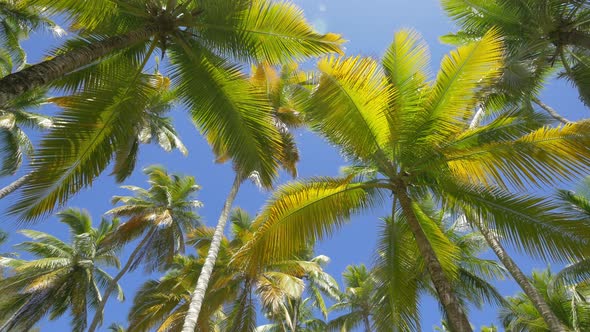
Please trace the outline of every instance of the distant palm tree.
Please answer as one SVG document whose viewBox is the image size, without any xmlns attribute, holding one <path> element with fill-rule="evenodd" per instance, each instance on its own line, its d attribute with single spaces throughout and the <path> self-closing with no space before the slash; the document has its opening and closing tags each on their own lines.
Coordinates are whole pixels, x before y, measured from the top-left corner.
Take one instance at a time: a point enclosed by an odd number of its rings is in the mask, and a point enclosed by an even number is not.
<svg viewBox="0 0 590 332">
<path fill-rule="evenodd" d="M 319 86 L 313 90 L 305 116 L 312 128 L 340 148 L 352 165 L 347 176 L 332 178 L 321 177 L 287 184 L 277 190 L 255 221 L 258 231 L 238 255 L 243 257 L 246 268 L 252 270 L 289 257 L 306 245 L 333 234 L 354 213 L 366 210 L 389 196 L 402 210 L 453 331 L 472 331 L 462 306 L 455 293 L 452 280 L 458 278 L 458 271 L 448 255 L 442 255 L 434 250 L 435 241 L 441 241 L 443 234 L 416 203 L 431 195 L 454 211 L 466 214 L 471 221 L 475 214 L 517 247 L 537 256 L 550 256 L 559 260 L 582 256 L 590 235 L 588 223 L 577 223 L 574 230 L 567 216 L 557 213 L 558 206 L 553 201 L 511 192 L 509 188 L 525 189 L 571 178 L 589 169 L 590 122 L 578 122 L 555 128 L 549 128 L 515 110 L 505 109 L 486 125 L 475 128 L 468 128 L 478 104 L 478 93 L 491 86 L 501 72 L 502 48 L 499 34 L 494 29 L 477 41 L 460 47 L 443 58 L 436 80 L 428 81 L 426 47 L 412 31 L 397 32 L 380 65 L 374 59 L 357 57 L 341 58 L 330 57 L 319 61 Z"/>
<path fill-rule="evenodd" d="M 105 307 L 109 297 L 116 288 L 118 281 L 129 271 L 143 264 L 148 271 L 163 270 L 173 263 L 174 256 L 185 252 L 184 236 L 200 225 L 200 219 L 194 209 L 201 207 L 202 203 L 194 198 L 194 194 L 200 189 L 193 176 L 186 176 L 170 175 L 162 166 L 152 166 L 144 169 L 151 187 L 146 189 L 134 186 L 123 186 L 123 188 L 133 191 L 134 196 L 113 196 L 113 204 L 123 203 L 106 213 L 118 217 L 125 217 L 129 219 L 120 225 L 112 234 L 110 240 L 114 246 L 119 246 L 141 237 L 141 239 L 124 265 L 108 286 L 99 305 L 88 331 L 94 331 L 101 322 Z"/>
<path fill-rule="evenodd" d="M 345 290 L 340 301 L 330 308 L 331 311 L 340 311 L 345 310 L 349 312 L 330 321 L 328 326 L 330 331 L 351 331 L 360 326 L 367 332 L 372 331 L 371 317 L 377 305 L 374 303 L 375 281 L 370 272 L 364 264 L 356 266 L 348 266 L 342 275 L 344 280 Z"/>
<path fill-rule="evenodd" d="M 579 332 L 590 330 L 590 284 L 587 282 L 579 284 L 570 284 L 559 282 L 558 275 L 552 273 L 549 268 L 543 271 L 533 271 L 531 279 L 531 283 L 537 288 L 563 325 L 570 331 Z M 507 298 L 506 306 L 500 311 L 500 318 L 504 328 L 508 331 L 521 332 L 545 332 L 552 331 L 547 325 L 528 297 L 523 292 Z"/>
<path fill-rule="evenodd" d="M 51 320 L 62 316 L 69 308 L 72 316 L 72 331 L 85 331 L 88 311 L 97 306 L 101 299 L 100 289 L 114 280 L 101 267 L 119 266 L 117 255 L 112 246 L 108 244 L 106 239 L 117 226 L 117 222 L 102 221 L 98 228 L 93 228 L 91 218 L 87 212 L 76 209 L 67 209 L 57 214 L 59 221 L 68 225 L 70 229 L 71 242 L 67 243 L 46 233 L 30 230 L 21 230 L 20 233 L 34 240 L 21 243 L 16 247 L 38 258 L 30 261 L 6 257 L 0 259 L 0 266 L 10 269 L 10 276 L 0 281 L 0 312 L 6 320 L 0 327 L 0 331 L 27 331 L 42 318 L 49 314 Z"/>
</svg>

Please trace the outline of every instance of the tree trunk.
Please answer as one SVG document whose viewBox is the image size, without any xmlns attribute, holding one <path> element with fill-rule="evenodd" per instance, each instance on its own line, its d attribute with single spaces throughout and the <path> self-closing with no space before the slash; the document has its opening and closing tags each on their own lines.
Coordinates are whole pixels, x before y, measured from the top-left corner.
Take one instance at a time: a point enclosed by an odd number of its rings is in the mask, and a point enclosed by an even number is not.
<svg viewBox="0 0 590 332">
<path fill-rule="evenodd" d="M 556 111 L 552 108 L 544 103 L 542 101 L 535 97 L 534 98 L 533 96 L 532 101 L 544 110 L 552 117 L 558 121 L 564 124 L 566 124 L 570 123 L 570 121 L 562 116 Z"/>
<path fill-rule="evenodd" d="M 5 187 L 1 189 L 0 190 L 0 199 L 1 199 L 10 194 L 18 189 L 31 177 L 32 173 L 29 173 L 22 176 Z"/>
<path fill-rule="evenodd" d="M 438 295 L 438 297 L 445 311 L 449 324 L 454 332 L 472 332 L 472 328 L 464 311 L 453 290 L 452 286 L 445 275 L 441 265 L 428 239 L 422 229 L 413 209 L 411 200 L 407 193 L 405 185 L 400 183 L 396 188 L 394 193 L 399 201 L 403 212 L 407 220 L 409 226 L 415 238 L 419 250 L 425 261 L 427 269 Z"/>
<path fill-rule="evenodd" d="M 99 59 L 115 51 L 126 48 L 147 40 L 158 31 L 156 26 L 146 26 L 140 29 L 120 35 L 111 37 L 71 51 L 4 77 L 0 81 L 0 106 L 5 105 L 7 101 L 35 88 L 43 86 Z"/>
<path fill-rule="evenodd" d="M 536 288 L 530 283 L 528 279 L 511 258 L 501 245 L 496 235 L 482 224 L 480 220 L 474 220 L 474 223 L 488 244 L 521 288 L 530 299 L 537 310 L 541 315 L 552 331 L 556 331 L 560 332 L 565 331 L 564 327 L 555 315 Z M 564 123 L 569 123 L 569 121 L 547 106 L 552 111 L 557 115 L 552 114 L 553 117 Z M 479 108 L 469 128 L 475 128 L 479 122 L 474 119 L 478 117 L 478 113 L 483 112 L 483 108 Z M 535 97 L 533 101 L 542 107 L 543 103 Z"/>
<path fill-rule="evenodd" d="M 240 186 L 242 179 L 240 175 L 236 174 L 234 181 L 225 203 L 221 212 L 207 256 L 199 277 L 196 287 L 192 295 L 188 311 L 183 325 L 182 332 L 194 332 L 208 285 L 220 247 L 221 241 L 223 237 L 225 226 L 229 217 L 230 211 Z"/>
<path fill-rule="evenodd" d="M 148 233 L 137 246 L 131 254 L 123 268 L 120 271 L 112 280 L 105 291 L 102 301 L 100 301 L 90 326 L 87 332 L 94 332 L 98 327 L 99 323 L 101 323 L 103 318 L 104 309 L 109 297 L 116 288 L 119 281 L 128 271 L 133 264 L 137 256 L 140 251 L 146 244 L 155 232 L 155 228 L 152 228 Z"/>
<path fill-rule="evenodd" d="M 536 309 L 541 315 L 551 331 L 556 332 L 565 332 L 566 329 L 551 309 L 537 289 L 532 285 L 527 277 L 510 257 L 501 244 L 496 234 L 484 226 L 480 221 L 476 221 L 475 224 L 480 232 L 499 259 L 533 304 Z"/>
</svg>

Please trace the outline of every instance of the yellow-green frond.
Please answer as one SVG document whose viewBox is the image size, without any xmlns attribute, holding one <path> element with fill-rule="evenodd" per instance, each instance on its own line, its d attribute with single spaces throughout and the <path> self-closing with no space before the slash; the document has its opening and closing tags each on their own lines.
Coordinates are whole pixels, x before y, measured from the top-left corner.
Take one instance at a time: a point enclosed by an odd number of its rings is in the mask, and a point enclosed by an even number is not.
<svg viewBox="0 0 590 332">
<path fill-rule="evenodd" d="M 351 178 L 318 178 L 303 182 L 295 182 L 285 185 L 278 189 L 266 206 L 256 219 L 253 228 L 257 229 L 252 240 L 247 243 L 234 259 L 240 264 L 245 264 L 249 271 L 254 272 L 270 263 L 289 259 L 312 243 L 332 235 L 334 231 L 344 224 L 353 213 L 369 207 L 375 202 L 377 193 L 366 184 L 353 182 Z"/>
<path fill-rule="evenodd" d="M 503 186 L 511 185 L 520 188 L 524 188 L 531 185 L 537 186 L 554 184 L 560 181 L 575 179 L 586 174 L 590 169 L 590 121 L 575 122 L 555 128 L 544 127 L 513 141 L 499 142 L 494 142 L 456 151 L 446 151 L 447 165 L 453 175 L 466 181 L 483 184 L 495 184 Z"/>
<path fill-rule="evenodd" d="M 467 126 L 466 122 L 472 117 L 480 97 L 477 92 L 492 83 L 501 73 L 503 50 L 501 38 L 498 31 L 494 29 L 488 32 L 478 41 L 459 47 L 443 58 L 440 69 L 428 98 L 424 105 L 428 115 L 417 128 L 416 138 L 434 145 L 443 141 L 450 135 L 464 130 Z"/>
<path fill-rule="evenodd" d="M 383 71 L 377 62 L 371 58 L 353 57 L 329 57 L 320 60 L 318 67 L 321 73 L 319 85 L 312 95 L 309 106 L 306 111 L 313 128 L 343 149 L 345 153 L 357 159 L 370 159 L 375 153 L 385 157 L 390 135 L 386 117 L 387 103 L 392 92 L 389 87 Z"/>
</svg>

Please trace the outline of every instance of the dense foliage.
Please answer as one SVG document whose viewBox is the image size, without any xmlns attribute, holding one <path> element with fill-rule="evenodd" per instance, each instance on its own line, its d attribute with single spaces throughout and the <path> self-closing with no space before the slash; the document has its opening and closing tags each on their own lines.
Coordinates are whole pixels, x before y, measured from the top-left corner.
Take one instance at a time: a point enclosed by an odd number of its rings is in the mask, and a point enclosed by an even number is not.
<svg viewBox="0 0 590 332">
<path fill-rule="evenodd" d="M 423 316 L 441 316 L 439 331 L 473 331 L 470 314 L 474 308 L 488 308 L 507 331 L 590 331 L 590 181 L 584 179 L 590 172 L 590 120 L 570 121 L 541 100 L 541 91 L 554 78 L 571 83 L 584 106 L 590 105 L 590 5 L 585 1 L 551 0 L 440 0 L 443 10 L 459 29 L 439 38 L 456 47 L 442 58 L 438 71 L 431 73 L 428 47 L 415 30 L 398 30 L 381 58 L 345 55 L 341 35 L 316 32 L 298 7 L 286 0 L 0 0 L 0 175 L 13 182 L 0 191 L 0 199 L 16 197 L 5 214 L 22 222 L 68 226 L 69 238 L 29 229 L 0 233 L 0 332 L 33 330 L 45 320 L 67 319 L 72 331 L 290 331 L 421 331 Z M 194 197 L 201 188 L 193 176 L 169 173 L 164 165 L 144 168 L 149 188 L 123 184 L 129 195 L 113 195 L 111 209 L 95 224 L 87 210 L 65 207 L 81 189 L 94 190 L 95 181 L 110 166 L 116 183 L 126 183 L 135 173 L 146 144 L 153 143 L 165 151 L 190 152 L 175 129 L 184 108 L 220 163 L 231 162 L 235 178 L 215 227 L 197 213 L 209 197 Z M 315 250 L 318 241 L 338 234 L 352 216 L 375 207 L 391 210 L 380 222 L 374 254 L 362 264 L 351 263 L 342 273 L 342 286 L 327 270 L 330 259 Z M 340 175 L 296 179 L 276 187 L 281 170 L 297 178 L 300 155 L 295 128 L 308 129 L 338 149 L 347 162 Z M 43 28 L 61 36 L 66 32 L 55 21 L 68 27 L 69 36 L 39 63 L 30 64 L 21 42 Z M 247 180 L 273 193 L 256 216 L 232 205 L 241 186 Z M 560 265 L 559 273 L 548 269 L 523 271 L 511 251 Z M 109 309 L 111 295 L 132 303 L 127 322 L 113 322 Z M 494 286 L 502 279 L 512 279 L 522 291 L 505 297 Z M 146 276 L 136 293 L 124 295 L 129 273 Z M 8 249 L 5 242 L 22 234 L 29 239 Z M 316 58 L 318 68 L 303 71 L 300 62 Z M 439 303 L 439 311 L 422 306 L 427 296 Z M 579 181 L 575 190 L 562 190 L 559 185 Z M 494 324 L 481 331 L 498 331 Z"/>
</svg>

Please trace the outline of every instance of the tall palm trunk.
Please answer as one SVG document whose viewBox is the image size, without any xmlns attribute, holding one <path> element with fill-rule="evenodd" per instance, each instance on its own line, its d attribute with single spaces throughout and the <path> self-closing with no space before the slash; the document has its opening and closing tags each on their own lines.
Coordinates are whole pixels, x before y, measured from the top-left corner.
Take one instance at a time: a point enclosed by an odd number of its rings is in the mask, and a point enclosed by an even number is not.
<svg viewBox="0 0 590 332">
<path fill-rule="evenodd" d="M 140 29 L 120 35 L 114 36 L 68 52 L 4 77 L 0 81 L 0 106 L 4 105 L 8 101 L 32 89 L 43 86 L 97 60 L 102 57 L 118 50 L 132 46 L 140 42 L 148 40 L 153 34 L 157 32 L 157 27 L 153 26 L 146 26 Z"/>
<path fill-rule="evenodd" d="M 552 117 L 558 121 L 564 124 L 566 124 L 570 123 L 570 121 L 564 117 L 562 116 L 556 111 L 548 105 L 544 103 L 539 99 L 533 96 L 532 101 L 544 110 Z"/>
<path fill-rule="evenodd" d="M 403 213 L 414 236 L 421 255 L 423 256 L 430 276 L 438 295 L 438 297 L 446 313 L 449 324 L 454 332 L 472 332 L 472 328 L 464 311 L 453 290 L 452 286 L 447 278 L 437 257 L 416 216 L 412 206 L 412 202 L 407 193 L 407 188 L 400 182 L 396 187 L 395 194 L 400 203 Z"/>
<path fill-rule="evenodd" d="M 499 259 L 531 301 L 535 308 L 541 315 L 551 331 L 558 332 L 565 332 L 566 329 L 539 292 L 530 282 L 526 276 L 511 258 L 501 244 L 496 234 L 482 224 L 480 220 L 475 222 L 478 229 L 494 252 Z"/>
<path fill-rule="evenodd" d="M 237 173 L 230 191 L 221 212 L 205 262 L 202 269 L 195 289 L 192 295 L 188 311 L 183 325 L 182 332 L 194 332 L 205 295 L 218 253 L 226 224 L 229 218 L 230 211 L 242 181 L 242 177 Z"/>
<path fill-rule="evenodd" d="M 1 199 L 10 194 L 18 189 L 31 177 L 32 173 L 28 173 L 28 174 L 22 176 L 5 187 L 1 189 L 0 190 L 0 199 Z"/>
<path fill-rule="evenodd" d="M 91 324 L 87 332 L 94 332 L 97 328 L 103 317 L 104 309 L 109 298 L 112 293 L 117 287 L 119 280 L 127 273 L 134 262 L 141 249 L 143 248 L 153 235 L 155 233 L 156 229 L 152 227 L 152 229 L 148 233 L 136 247 L 129 257 L 125 265 L 120 271 L 112 280 L 105 291 L 104 295 L 97 308 Z"/>
<path fill-rule="evenodd" d="M 552 331 L 561 332 L 566 330 L 544 299 L 538 290 L 531 284 L 526 276 L 511 258 L 502 246 L 497 236 L 478 220 L 475 220 L 474 223 L 488 244 L 492 249 L 498 258 L 509 272 L 514 279 L 529 298 L 537 310 L 541 315 Z M 477 111 L 469 127 L 474 129 L 479 123 L 479 119 L 482 117 L 484 110 L 481 106 Z M 570 122 L 564 118 L 561 120 L 552 114 L 553 117 L 564 123 Z M 543 104 L 536 98 L 532 100 L 538 104 Z M 560 116 L 555 112 L 559 118 Z"/>
</svg>

